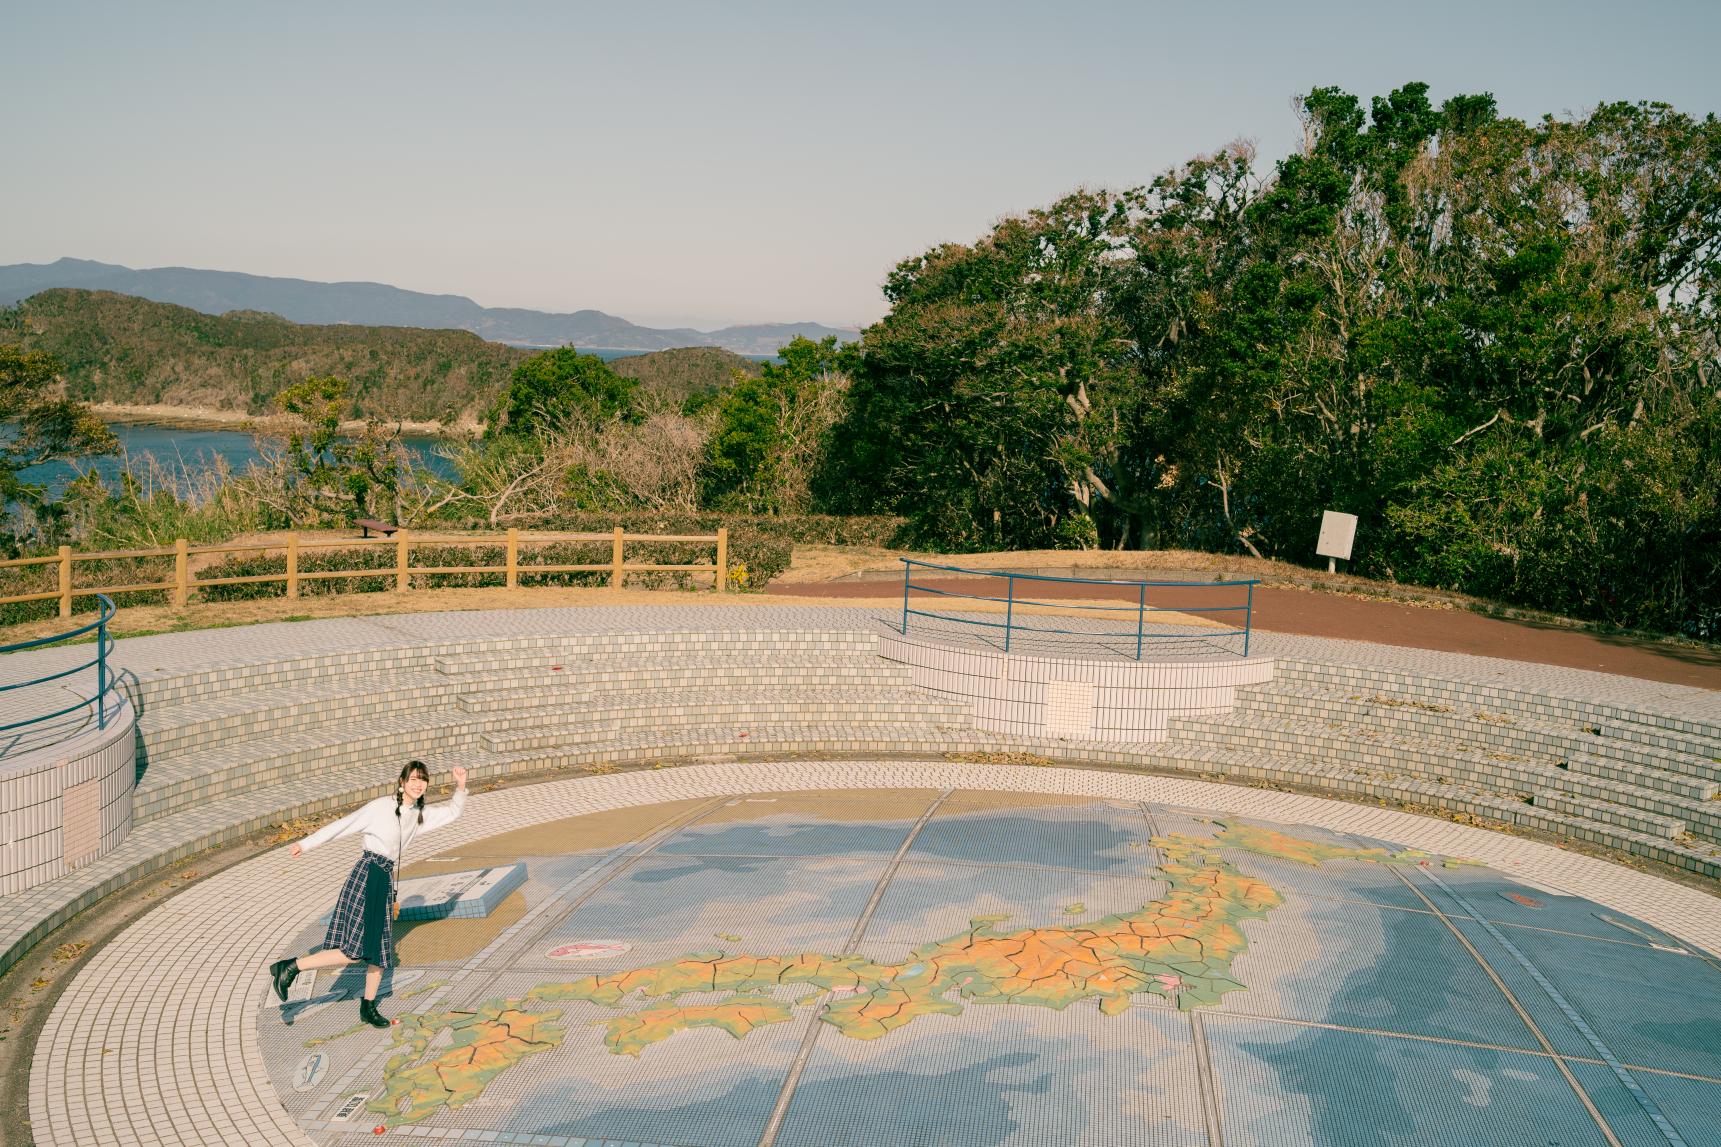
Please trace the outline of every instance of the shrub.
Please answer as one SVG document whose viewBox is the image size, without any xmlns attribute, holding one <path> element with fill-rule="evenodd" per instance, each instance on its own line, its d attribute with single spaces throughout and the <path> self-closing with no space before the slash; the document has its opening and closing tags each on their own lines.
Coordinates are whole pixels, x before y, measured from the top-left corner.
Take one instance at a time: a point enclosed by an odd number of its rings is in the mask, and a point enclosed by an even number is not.
<svg viewBox="0 0 1721 1147">
<path fill-rule="evenodd" d="M 75 562 L 73 568 L 74 587 L 84 589 L 106 585 L 145 584 L 172 581 L 173 557 L 148 557 Z M 54 563 L 0 570 L 0 597 L 57 591 L 59 570 Z M 51 618 L 58 614 L 58 602 L 55 598 L 0 605 L 0 625 L 11 625 Z M 168 603 L 169 593 L 165 589 L 108 594 L 117 606 L 155 605 Z M 96 597 L 81 594 L 73 599 L 74 614 L 81 625 L 94 617 L 98 606 Z"/>
</svg>

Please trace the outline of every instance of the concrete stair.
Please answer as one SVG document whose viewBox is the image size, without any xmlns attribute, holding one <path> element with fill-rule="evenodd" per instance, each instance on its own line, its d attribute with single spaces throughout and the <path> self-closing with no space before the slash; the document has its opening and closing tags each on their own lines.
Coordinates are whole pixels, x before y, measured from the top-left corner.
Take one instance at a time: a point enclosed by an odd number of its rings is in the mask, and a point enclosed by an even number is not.
<svg viewBox="0 0 1721 1147">
<path fill-rule="evenodd" d="M 1240 689 L 1236 713 L 1258 714 L 1267 719 L 1313 719 L 1338 722 L 1351 727 L 1373 727 L 1405 733 L 1423 732 L 1440 739 L 1482 745 L 1495 752 L 1563 760 L 1606 762 L 1678 773 L 1709 783 L 1712 793 L 1721 789 L 1721 763 L 1714 755 L 1721 741 L 1708 744 L 1694 735 L 1656 736 L 1653 726 L 1613 722 L 1601 733 L 1602 725 L 1502 713 L 1470 704 L 1448 704 L 1416 696 L 1275 681 L 1271 688 Z"/>
<path fill-rule="evenodd" d="M 1273 683 L 1241 689 L 1231 714 L 1175 718 L 1168 743 L 1132 745 L 989 734 L 974 728 L 964 705 L 910 685 L 905 668 L 877 657 L 873 632 L 723 630 L 536 636 L 381 647 L 258 665 L 217 666 L 141 684 L 142 771 L 133 813 L 139 826 L 273 786 L 342 785 L 414 756 L 442 767 L 463 762 L 482 775 L 745 754 L 1027 752 L 1104 764 L 1313 787 L 1344 795 L 1410 801 L 1594 841 L 1721 875 L 1712 846 L 1721 840 L 1721 732 L 1693 723 L 1526 690 L 1342 665 L 1281 661 Z"/>
<path fill-rule="evenodd" d="M 1590 841 L 1721 877 L 1721 730 L 1692 721 L 1495 685 L 1443 680 L 1362 667 L 1291 662 L 1267 685 L 1240 689 L 1235 709 L 1227 715 L 1174 719 L 1162 755 L 1175 765 L 1231 777 L 1310 786 L 1350 795 L 1409 801 Z"/>
<path fill-rule="evenodd" d="M 997 738 L 975 732 L 964 708 L 910 685 L 906 671 L 877 657 L 872 633 L 744 632 L 615 634 L 379 649 L 265 665 L 212 669 L 144 683 L 135 693 L 142 699 L 140 774 L 134 806 L 135 824 L 143 825 L 244 793 L 321 778 L 373 777 L 411 758 L 508 772 L 671 756 L 697 756 L 733 752 L 902 752 L 996 743 Z"/>
<path fill-rule="evenodd" d="M 730 630 L 508 636 L 408 642 L 150 674 L 127 689 L 140 711 L 140 774 L 132 835 L 111 855 L 19 897 L 0 937 L 0 968 L 8 965 L 39 936 L 110 891 L 180 858 L 272 824 L 354 804 L 391 790 L 393 773 L 408 757 L 426 760 L 439 772 L 464 763 L 478 780 L 546 771 L 796 754 L 1041 756 L 1102 766 L 1307 788 L 1357 800 L 1406 802 L 1586 841 L 1721 879 L 1721 729 L 1701 722 L 1493 684 L 1448 680 L 1376 667 L 1282 660 L 1270 685 L 1242 689 L 1230 714 L 1177 719 L 1167 742 L 1132 744 L 993 734 L 975 728 L 962 705 L 911 685 L 903 667 L 877 657 L 874 632 Z"/>
</svg>

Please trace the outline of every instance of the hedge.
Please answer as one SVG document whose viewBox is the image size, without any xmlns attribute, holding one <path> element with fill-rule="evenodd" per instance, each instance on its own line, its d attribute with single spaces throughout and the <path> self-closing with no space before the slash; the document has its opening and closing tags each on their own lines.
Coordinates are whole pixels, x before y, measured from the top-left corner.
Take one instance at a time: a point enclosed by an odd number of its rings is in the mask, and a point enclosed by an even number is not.
<svg viewBox="0 0 1721 1147">
<path fill-rule="evenodd" d="M 74 587 L 86 587 L 107 584 L 134 584 L 172 581 L 174 562 L 172 556 L 74 562 L 73 567 Z M 0 569 L 0 597 L 57 591 L 59 583 L 57 564 Z M 59 607 L 57 598 L 28 602 L 0 604 L 0 627 L 56 617 Z M 153 605 L 164 604 L 169 600 L 168 590 L 151 590 L 109 595 L 117 606 Z M 92 615 L 75 620 L 67 618 L 67 629 L 86 623 L 97 612 L 97 600 L 92 596 L 80 595 L 73 598 L 74 613 Z"/>
<path fill-rule="evenodd" d="M 724 525 L 730 529 L 732 554 L 737 536 L 756 535 L 793 543 L 892 547 L 907 519 L 885 516 L 790 515 L 777 516 L 684 512 L 639 511 L 619 513 L 576 511 L 555 511 L 518 524 L 536 529 L 599 533 L 620 525 L 629 533 L 684 534 L 711 534 Z M 484 529 L 483 524 L 472 522 L 467 528 Z"/>
</svg>

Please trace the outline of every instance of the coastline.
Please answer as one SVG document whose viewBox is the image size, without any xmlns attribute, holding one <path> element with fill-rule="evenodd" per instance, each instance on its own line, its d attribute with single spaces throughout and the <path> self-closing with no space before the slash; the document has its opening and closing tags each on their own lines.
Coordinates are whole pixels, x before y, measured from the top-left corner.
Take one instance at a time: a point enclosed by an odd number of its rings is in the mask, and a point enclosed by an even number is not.
<svg viewBox="0 0 1721 1147">
<path fill-rule="evenodd" d="M 86 404 L 89 410 L 107 423 L 157 425 L 175 429 L 200 430 L 265 431 L 280 415 L 252 415 L 239 411 L 165 404 L 128 404 L 93 402 Z M 462 423 L 451 425 L 435 420 L 395 420 L 389 424 L 398 426 L 403 435 L 415 437 L 460 438 L 475 436 L 482 428 L 476 423 Z M 363 432 L 366 424 L 361 420 L 346 420 L 339 428 L 344 435 Z"/>
</svg>

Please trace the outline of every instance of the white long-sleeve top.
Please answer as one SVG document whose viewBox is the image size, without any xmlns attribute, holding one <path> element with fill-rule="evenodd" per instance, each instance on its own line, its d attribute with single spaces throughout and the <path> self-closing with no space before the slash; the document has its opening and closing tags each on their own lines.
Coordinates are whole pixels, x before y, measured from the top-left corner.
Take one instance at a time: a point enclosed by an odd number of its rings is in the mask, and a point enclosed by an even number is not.
<svg viewBox="0 0 1721 1147">
<path fill-rule="evenodd" d="M 410 803 L 400 805 L 400 817 L 396 818 L 396 798 L 391 796 L 376 798 L 348 815 L 319 829 L 299 842 L 302 851 L 308 851 L 326 842 L 358 832 L 363 832 L 363 846 L 366 850 L 393 859 L 398 864 L 408 844 L 418 836 L 449 824 L 462 815 L 467 791 L 460 787 L 448 802 L 426 805 L 423 810 L 424 824 L 418 825 L 418 810 Z"/>
</svg>

